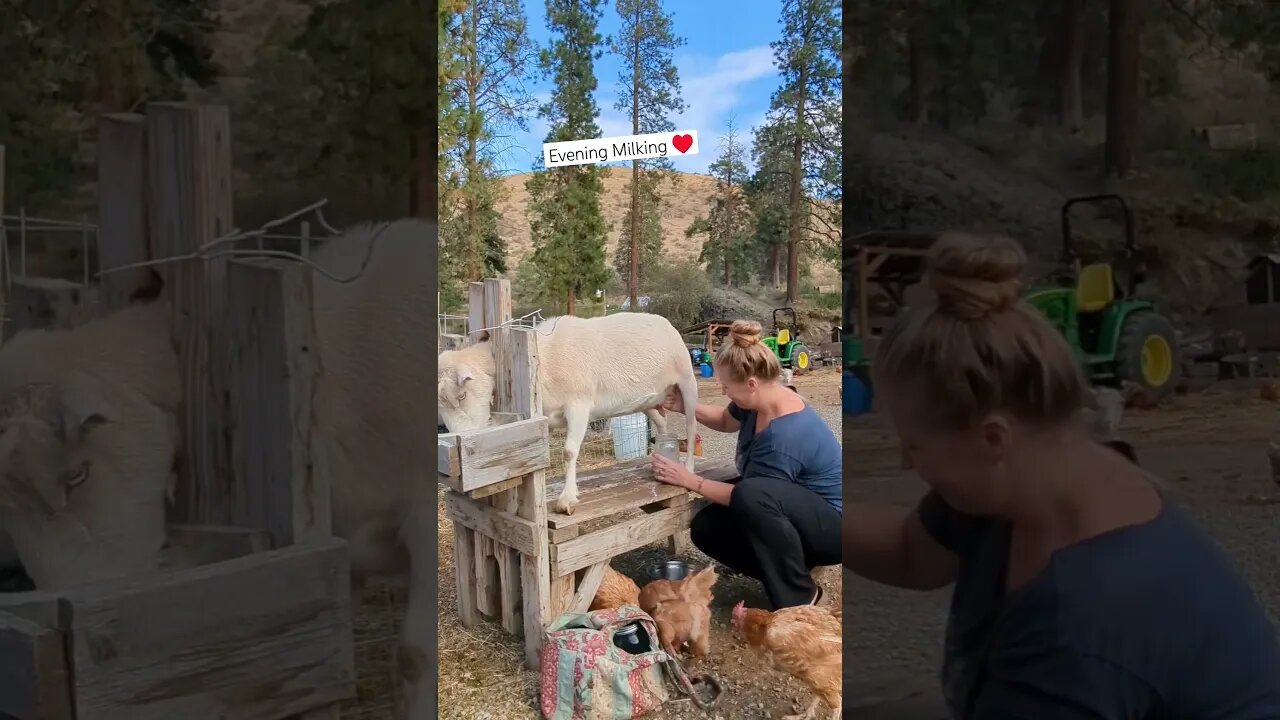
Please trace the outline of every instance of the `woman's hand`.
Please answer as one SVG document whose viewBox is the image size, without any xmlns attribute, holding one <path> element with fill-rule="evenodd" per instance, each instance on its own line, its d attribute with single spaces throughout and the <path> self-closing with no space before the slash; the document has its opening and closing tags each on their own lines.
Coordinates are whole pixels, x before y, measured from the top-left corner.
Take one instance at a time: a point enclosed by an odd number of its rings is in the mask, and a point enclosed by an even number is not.
<svg viewBox="0 0 1280 720">
<path fill-rule="evenodd" d="M 697 485 L 698 477 L 687 469 L 682 463 L 674 462 L 668 458 L 657 454 L 652 454 L 652 467 L 654 479 L 663 483 L 687 489 L 692 489 Z"/>
<path fill-rule="evenodd" d="M 664 399 L 662 408 L 670 412 L 675 412 L 684 415 L 685 411 L 683 397 L 677 388 L 669 392 Z"/>
</svg>

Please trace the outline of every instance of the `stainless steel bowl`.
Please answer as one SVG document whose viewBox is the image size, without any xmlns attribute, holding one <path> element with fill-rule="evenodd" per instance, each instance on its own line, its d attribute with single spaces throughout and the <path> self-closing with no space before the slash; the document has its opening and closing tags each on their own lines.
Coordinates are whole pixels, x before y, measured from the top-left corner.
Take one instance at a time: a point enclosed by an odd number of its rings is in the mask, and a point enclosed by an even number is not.
<svg viewBox="0 0 1280 720">
<path fill-rule="evenodd" d="M 661 579 L 676 581 L 682 580 L 687 577 L 689 573 L 689 569 L 686 563 L 680 560 L 668 560 L 657 567 L 656 575 Z"/>
</svg>

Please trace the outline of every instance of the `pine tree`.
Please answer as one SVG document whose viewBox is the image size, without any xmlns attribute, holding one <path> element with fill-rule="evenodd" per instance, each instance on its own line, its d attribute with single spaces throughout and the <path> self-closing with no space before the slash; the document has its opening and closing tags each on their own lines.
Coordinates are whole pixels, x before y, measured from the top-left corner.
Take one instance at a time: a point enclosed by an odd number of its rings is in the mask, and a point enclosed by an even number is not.
<svg viewBox="0 0 1280 720">
<path fill-rule="evenodd" d="M 436 205 L 436 143 L 429 131 L 440 95 L 427 69 L 437 65 L 437 58 L 423 32 L 430 24 L 430 6 L 420 0 L 379 0 L 375 8 L 363 0 L 306 0 L 310 10 L 303 23 L 281 21 L 272 34 L 280 39 L 260 49 L 250 101 L 253 116 L 241 136 L 251 164 L 270 180 L 314 187 L 316 177 L 324 178 L 328 187 L 380 201 L 379 214 L 408 212 L 416 216 L 429 216 Z"/>
<path fill-rule="evenodd" d="M 777 126 L 786 135 L 786 144 L 790 146 L 790 161 L 788 165 L 787 301 L 793 305 L 798 299 L 800 279 L 800 254 L 810 211 L 805 200 L 807 169 L 829 162 L 828 154 L 838 155 L 840 147 L 840 3 L 836 0 L 786 0 L 783 5 L 782 18 L 783 31 L 781 39 L 771 44 L 782 79 L 782 86 L 773 94 L 770 112 L 786 122 Z"/>
<path fill-rule="evenodd" d="M 707 234 L 698 259 L 711 275 L 719 275 L 724 286 L 728 287 L 746 280 L 749 273 L 750 242 L 754 223 L 742 187 L 749 177 L 744 160 L 745 149 L 740 142 L 732 120 L 730 120 L 722 145 L 722 153 L 709 167 L 711 174 L 717 178 L 717 188 L 709 214 L 696 220 L 685 234 Z"/>
<path fill-rule="evenodd" d="M 750 244 L 753 250 L 751 257 L 755 261 L 761 280 L 775 291 L 782 288 L 787 246 L 787 231 L 790 224 L 790 213 L 787 199 L 790 180 L 790 148 L 783 123 L 776 119 L 755 130 L 752 152 L 756 170 L 745 187 L 746 198 L 756 220 L 755 231 Z"/>
<path fill-rule="evenodd" d="M 629 294 L 633 289 L 629 280 L 632 270 L 633 247 L 637 247 L 639 260 L 635 278 L 636 287 L 644 286 L 662 258 L 661 211 L 665 203 L 661 195 L 661 187 L 667 176 L 673 179 L 672 185 L 677 183 L 677 175 L 659 170 L 646 170 L 639 173 L 638 186 L 633 176 L 633 185 L 639 188 L 638 202 L 633 204 L 639 207 L 639 222 L 635 224 L 639 231 L 639 242 L 632 243 L 632 218 L 630 208 L 624 217 L 619 239 L 613 258 L 613 269 L 619 277 L 627 281 Z M 630 307 L 639 307 L 634 301 Z"/>
<path fill-rule="evenodd" d="M 669 118 L 686 108 L 680 94 L 679 78 L 672 57 L 672 52 L 686 42 L 673 34 L 671 16 L 664 14 L 660 0 L 617 0 L 616 8 L 621 20 L 621 30 L 611 44 L 611 51 L 623 59 L 623 67 L 619 75 L 619 97 L 614 107 L 631 113 L 633 135 L 671 131 L 676 128 Z M 631 203 L 625 217 L 619 245 L 619 254 L 625 258 L 625 265 L 615 264 L 621 276 L 628 279 L 628 293 L 632 308 L 638 308 L 638 289 L 641 282 L 642 267 L 661 255 L 661 233 L 659 225 L 661 198 L 655 178 L 645 177 L 652 173 L 664 173 L 674 180 L 671 162 L 664 158 L 632 161 L 632 176 L 629 190 Z"/>
<path fill-rule="evenodd" d="M 606 283 L 610 274 L 604 260 L 605 239 L 608 229 L 600 208 L 603 168 L 590 164 L 536 171 L 525 183 L 530 195 L 529 209 L 534 250 L 529 262 L 533 263 L 543 299 L 565 299 L 568 313 L 573 314 L 577 296 L 591 294 Z M 545 142 L 557 142 L 599 137 L 598 110 L 592 95 L 597 86 L 594 68 L 602 39 L 596 30 L 603 0 L 547 0 L 548 25 L 557 38 L 539 54 L 544 74 L 553 78 L 554 89 L 550 101 L 540 107 L 539 113 L 551 126 Z"/>
<path fill-rule="evenodd" d="M 499 177 L 495 161 L 497 150 L 492 144 L 498 131 L 511 126 L 527 129 L 525 115 L 533 109 L 533 101 L 519 81 L 530 63 L 535 60 L 535 50 L 527 35 L 525 18 L 519 0 L 473 0 L 457 18 L 459 71 L 454 79 L 456 97 L 462 113 L 461 134 L 456 161 L 461 174 L 458 200 L 461 205 L 458 220 L 465 225 L 461 235 L 466 281 L 479 281 L 485 274 L 502 272 L 505 268 L 505 249 L 498 233 L 496 204 L 500 199 Z"/>
</svg>

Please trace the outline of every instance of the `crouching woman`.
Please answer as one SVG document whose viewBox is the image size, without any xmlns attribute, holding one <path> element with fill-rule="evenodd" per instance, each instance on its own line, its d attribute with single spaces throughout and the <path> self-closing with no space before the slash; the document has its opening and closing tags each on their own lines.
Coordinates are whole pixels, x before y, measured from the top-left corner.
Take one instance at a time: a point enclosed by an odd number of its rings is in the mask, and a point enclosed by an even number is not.
<svg viewBox="0 0 1280 720">
<path fill-rule="evenodd" d="M 819 602 L 822 593 L 810 574 L 814 567 L 841 563 L 842 468 L 841 445 L 822 417 L 795 392 L 780 381 L 781 367 L 774 353 L 761 342 L 761 324 L 742 320 L 733 323 L 729 339 L 714 358 L 715 374 L 730 402 L 727 406 L 700 404 L 694 410 L 700 425 L 724 433 L 738 433 L 736 459 L 739 478 L 727 483 L 699 477 L 682 466 L 656 454 L 652 460 L 656 480 L 693 490 L 711 502 L 694 517 L 691 527 L 692 542 L 704 553 L 733 570 L 761 581 L 774 609 Z M 667 398 L 666 409 L 684 414 L 686 410 L 678 395 Z"/>
</svg>

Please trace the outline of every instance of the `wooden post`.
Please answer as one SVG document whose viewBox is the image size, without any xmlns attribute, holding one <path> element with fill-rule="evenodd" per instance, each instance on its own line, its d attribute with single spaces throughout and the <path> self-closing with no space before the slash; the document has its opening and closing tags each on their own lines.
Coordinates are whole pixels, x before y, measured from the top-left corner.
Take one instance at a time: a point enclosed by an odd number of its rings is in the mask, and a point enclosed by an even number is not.
<svg viewBox="0 0 1280 720">
<path fill-rule="evenodd" d="M 538 528 L 533 555 L 520 556 L 521 593 L 527 664 L 536 669 L 544 628 L 542 622 L 551 616 L 551 585 L 545 497 L 546 493 L 546 470 L 540 470 L 526 476 L 517 488 L 494 496 L 493 505 L 514 511 L 517 516 L 530 521 Z M 490 331 L 495 361 L 495 411 L 515 414 L 520 420 L 542 415 L 542 401 L 537 391 L 538 360 L 535 331 L 529 329 L 508 327 Z M 505 279 L 488 279 L 482 284 L 471 284 L 471 327 L 495 327 L 512 319 L 511 283 Z M 476 286 L 481 286 L 481 309 L 477 308 Z"/>
<path fill-rule="evenodd" d="M 235 525 L 264 528 L 271 536 L 273 547 L 327 539 L 331 534 L 331 499 L 327 463 L 312 460 L 325 450 L 312 441 L 312 401 L 318 369 L 314 354 L 315 336 L 312 303 L 312 276 L 310 268 L 287 260 L 232 260 L 227 270 L 228 326 L 234 334 L 227 350 L 235 383 L 231 386 L 232 454 L 235 464 L 229 499 Z"/>
<path fill-rule="evenodd" d="M 224 315 L 226 260 L 197 260 L 185 259 L 156 266 L 165 282 L 165 297 L 172 306 L 172 330 L 184 376 L 185 411 L 181 418 L 186 461 L 180 465 L 175 513 L 177 521 L 230 525 L 232 466 L 225 428 L 230 424 L 228 366 L 219 357 L 229 338 Z M 232 205 L 229 114 L 226 107 L 177 103 L 150 103 L 146 115 L 149 234 L 151 258 L 162 259 L 189 255 L 232 230 Z"/>
<path fill-rule="evenodd" d="M 145 118 L 138 114 L 107 114 L 100 119 L 97 150 L 98 236 L 99 265 L 104 270 L 145 261 L 150 258 L 147 228 L 146 177 L 147 147 Z M 147 284 L 150 273 L 145 267 L 103 275 L 101 281 L 101 302 L 104 310 L 110 311 L 126 306 L 132 294 Z"/>
</svg>

